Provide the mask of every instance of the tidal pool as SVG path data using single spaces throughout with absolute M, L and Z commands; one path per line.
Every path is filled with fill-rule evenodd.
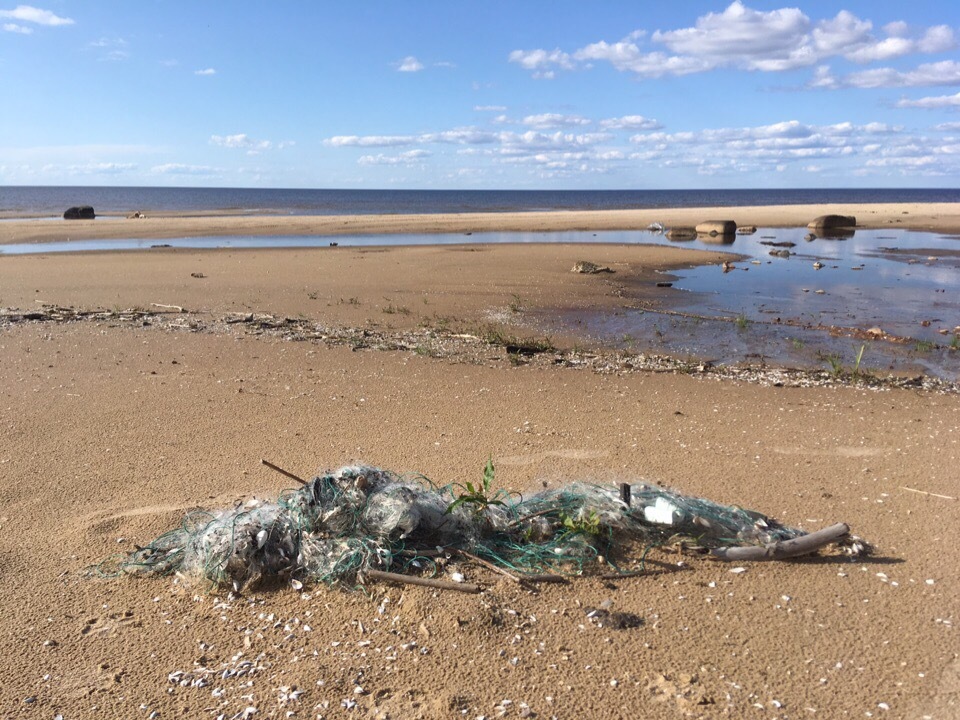
M 681 243 L 669 241 L 661 232 L 647 231 L 450 233 L 446 234 L 326 236 L 246 236 L 76 241 L 36 244 L 0 245 L 0 254 L 141 250 L 164 247 L 202 249 L 342 247 L 506 243 L 610 243 L 680 245 L 700 249 L 727 250 L 740 256 L 725 273 L 720 266 L 702 266 L 665 275 L 662 280 L 673 285 L 661 291 L 657 304 L 637 302 L 614 313 L 564 309 L 536 315 L 544 331 L 576 334 L 609 346 L 651 351 L 721 363 L 751 362 L 777 365 L 922 373 L 956 381 L 960 365 L 960 236 L 895 229 L 850 231 L 843 236 L 809 238 L 806 228 L 761 228 L 754 234 L 721 239 L 701 238 Z

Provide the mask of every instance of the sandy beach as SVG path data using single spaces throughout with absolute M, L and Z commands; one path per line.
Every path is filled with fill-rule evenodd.
M 0 223 L 0 243 L 61 241 L 70 239 L 163 238 L 235 235 L 314 235 L 435 233 L 588 230 L 640 230 L 657 221 L 667 227 L 693 226 L 706 220 L 733 220 L 740 225 L 771 227 L 805 226 L 816 217 L 826 214 L 854 215 L 860 228 L 898 227 L 946 232 L 960 232 L 960 203 L 889 203 L 864 205 L 791 205 L 743 207 L 622 210 L 403 215 L 257 216 L 229 215 L 175 216 L 69 221 L 8 219 Z
M 722 262 L 726 253 L 637 245 L 462 246 L 136 252 L 9 256 L 0 265 L 0 572 L 4 611 L 0 646 L 6 659 L 0 715 L 25 718 L 152 717 L 400 718 L 957 717 L 960 713 L 957 629 L 960 555 L 950 534 L 960 519 L 960 405 L 955 394 L 848 386 L 795 387 L 558 359 L 548 352 L 519 362 L 489 336 L 537 337 L 531 316 L 560 307 L 618 310 L 625 294 L 657 301 L 656 282 L 673 268 Z M 425 475 L 437 484 L 478 480 L 488 457 L 495 463 L 497 486 L 522 492 L 584 480 L 605 484 L 648 479 L 687 493 L 759 511 L 809 531 L 841 521 L 876 547 L 874 555 L 856 560 L 832 552 L 802 561 L 740 565 L 664 550 L 651 551 L 647 574 L 613 580 L 587 575 L 531 592 L 478 565 L 457 563 L 469 582 L 484 586 L 479 596 L 371 582 L 363 593 L 318 587 L 255 588 L 241 595 L 182 584 L 171 577 L 102 578 L 88 569 L 115 554 L 126 554 L 179 524 L 187 511 L 275 497 L 292 482 L 260 465 L 263 457 L 303 476 L 356 461 Z M 958 205 L 882 205 L 433 216 L 281 217 L 183 217 L 82 221 L 11 220 L 0 223 L 0 243 L 106 238 L 369 233 L 635 229 L 730 218 L 741 224 L 796 227 L 824 213 L 854 214 L 860 225 L 960 232 Z M 603 604 L 644 618 L 640 628 L 602 628 L 585 611 Z M 569 272 L 580 259 L 611 267 L 615 273 L 585 275 Z M 580 347 L 578 357 L 601 356 L 595 348 Z

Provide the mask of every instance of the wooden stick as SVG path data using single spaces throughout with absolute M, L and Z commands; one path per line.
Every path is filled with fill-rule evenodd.
M 287 471 L 264 459 L 261 459 L 261 463 L 277 472 L 300 483 L 307 486 L 308 482 L 294 474 Z
M 516 583 L 521 584 L 524 582 L 520 577 L 468 551 L 460 549 L 455 549 L 455 552 L 493 571 L 503 575 Z
M 525 521 L 538 517 L 546 515 L 553 512 L 558 512 L 560 508 L 549 508 L 532 513 L 516 519 L 509 524 L 508 527 L 514 527 Z
M 832 526 L 789 540 L 775 543 L 765 546 L 743 546 L 716 548 L 710 551 L 715 556 L 723 560 L 732 561 L 752 561 L 779 560 L 791 558 L 815 552 L 825 546 L 840 539 L 849 533 L 849 527 L 843 523 L 839 523 Z
M 519 576 L 524 582 L 539 582 L 565 584 L 568 582 L 567 578 L 561 575 L 553 574 L 532 574 L 528 575 L 523 575 Z
M 903 490 L 925 495 L 939 498 L 949 500 L 957 500 L 956 497 L 949 496 L 920 490 L 904 486 L 898 486 Z
M 180 314 L 185 312 L 183 307 L 174 305 L 170 305 L 155 303 L 151 303 L 151 306 L 166 309 L 170 309 L 178 311 Z
M 423 578 L 376 570 L 366 570 L 361 574 L 365 578 L 384 581 L 423 586 L 443 590 L 449 590 L 473 594 L 478 594 L 482 590 L 478 585 L 462 583 L 456 583 L 433 579 Z

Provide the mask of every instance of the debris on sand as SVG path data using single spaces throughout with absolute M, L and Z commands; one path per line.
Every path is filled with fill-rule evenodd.
M 435 557 L 459 555 L 520 582 L 558 580 L 558 576 L 541 573 L 582 574 L 590 565 L 609 567 L 624 547 L 636 542 L 646 547 L 681 544 L 729 561 L 783 559 L 813 552 L 834 542 L 849 554 L 865 554 L 870 548 L 840 524 L 811 535 L 755 512 L 681 494 L 656 485 L 623 483 L 620 488 L 576 482 L 524 498 L 502 490 L 492 491 L 493 463 L 488 462 L 482 483 L 437 487 L 421 476 L 406 478 L 376 467 L 355 465 L 322 474 L 283 495 L 274 503 L 251 501 L 226 510 L 192 512 L 179 526 L 117 561 L 114 571 L 136 574 L 176 574 L 190 581 L 243 588 L 267 580 L 290 582 L 290 578 L 351 588 L 370 579 L 401 581 L 405 572 L 421 575 L 424 569 L 436 567 Z

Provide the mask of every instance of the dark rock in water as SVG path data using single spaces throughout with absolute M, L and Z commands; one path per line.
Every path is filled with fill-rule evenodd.
M 855 228 L 857 219 L 853 216 L 831 215 L 824 215 L 816 218 L 807 225 L 808 229 L 815 230 L 825 230 L 825 231 L 843 228 Z
M 726 235 L 732 235 L 736 234 L 737 226 L 735 222 L 731 220 L 709 220 L 698 224 L 695 229 L 698 235 L 707 235 L 711 236 Z
M 664 288 L 668 288 L 673 286 L 673 282 L 664 281 L 660 281 L 656 283 L 656 287 Z
M 685 241 L 697 239 L 697 232 L 694 228 L 688 227 L 674 227 L 676 228 L 671 228 L 665 233 L 665 237 L 669 240 L 674 241 Z
M 95 219 L 95 215 L 94 208 L 90 206 L 75 206 L 67 209 L 63 214 L 63 219 Z
M 807 233 L 809 234 L 805 235 L 804 240 L 809 241 L 807 242 L 813 241 L 817 239 L 817 235 L 813 233 Z
M 771 250 L 769 254 L 776 257 L 782 257 L 786 258 L 790 257 L 792 253 L 788 250 L 784 249 L 782 250 Z
M 753 234 L 757 232 L 756 226 L 749 225 L 745 226 L 738 226 L 735 233 L 743 235 L 748 235 Z
M 767 246 L 776 247 L 782 247 L 789 248 L 793 247 L 797 244 L 789 241 L 760 241 L 759 244 Z

